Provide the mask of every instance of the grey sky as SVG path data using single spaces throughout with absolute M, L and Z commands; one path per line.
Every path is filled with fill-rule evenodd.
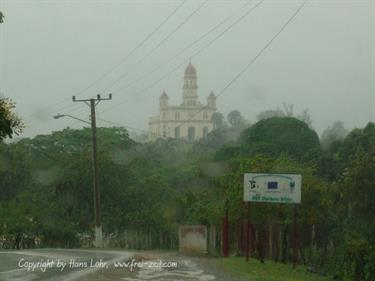
M 0 92 L 17 102 L 17 111 L 28 125 L 24 137 L 69 127 L 79 128 L 83 125 L 68 119 L 53 120 L 52 116 L 57 113 L 68 113 L 83 118 L 88 118 L 89 108 L 82 104 L 74 104 L 70 97 L 85 88 L 123 58 L 182 1 L 10 1 L 0 0 L 0 9 L 5 15 L 4 23 L 0 25 Z M 348 128 L 362 127 L 369 121 L 375 121 L 375 1 L 318 1 L 310 0 L 294 20 L 241 78 L 229 88 L 218 100 L 218 110 L 225 114 L 234 109 L 240 110 L 246 118 L 253 122 L 260 111 L 280 106 L 283 101 L 294 104 L 296 114 L 308 107 L 312 116 L 314 128 L 320 133 L 335 121 L 342 120 Z M 98 105 L 99 125 L 109 126 L 99 119 L 104 119 L 128 126 L 147 130 L 148 117 L 158 113 L 158 98 L 164 89 L 170 97 L 170 103 L 180 104 L 181 100 L 182 77 L 185 65 L 143 93 L 136 94 L 182 62 L 187 61 L 199 49 L 239 17 L 244 11 L 258 2 L 254 1 L 223 26 L 172 62 L 163 66 L 160 70 L 127 88 L 118 90 L 173 56 L 228 15 L 244 5 L 245 1 L 225 1 L 211 0 L 159 48 L 116 85 L 107 89 L 116 78 L 125 72 L 152 49 L 190 13 L 200 5 L 201 0 L 188 0 L 168 22 L 120 67 L 110 75 L 79 96 L 85 98 L 112 92 L 114 100 Z M 197 69 L 200 100 L 204 102 L 211 89 L 217 94 L 241 70 L 274 35 L 297 8 L 301 1 L 265 1 L 253 12 L 204 51 L 190 59 Z

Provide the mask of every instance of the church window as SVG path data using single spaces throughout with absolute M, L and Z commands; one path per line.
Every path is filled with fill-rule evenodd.
M 179 120 L 180 118 L 180 113 L 179 112 L 175 112 L 175 120 Z
M 204 112 L 203 115 L 203 119 L 207 120 L 208 119 L 208 115 L 207 112 Z

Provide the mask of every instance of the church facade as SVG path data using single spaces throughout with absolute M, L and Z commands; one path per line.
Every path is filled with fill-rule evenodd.
M 159 115 L 149 118 L 149 130 L 150 140 L 154 140 L 158 138 L 179 138 L 186 139 L 190 141 L 201 139 L 206 137 L 209 132 L 213 129 L 212 115 L 216 112 L 216 98 L 212 91 L 208 96 L 206 104 L 205 105 L 199 102 L 198 97 L 197 74 L 196 70 L 192 64 L 190 63 L 185 70 L 184 75 L 184 81 L 182 95 L 182 103 L 179 105 L 169 105 L 169 97 L 164 90 L 159 99 Z

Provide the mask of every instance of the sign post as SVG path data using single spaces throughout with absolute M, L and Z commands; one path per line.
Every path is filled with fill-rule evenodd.
M 228 257 L 229 255 L 229 231 L 228 212 L 228 199 L 226 199 L 225 204 L 225 215 L 222 224 L 222 254 L 224 257 Z
M 297 206 L 295 203 L 294 208 L 294 235 L 293 256 L 293 267 L 296 267 L 297 261 L 298 252 L 297 249 Z
M 293 174 L 277 174 L 255 173 L 244 173 L 244 201 L 248 203 L 248 209 L 250 202 L 283 203 L 295 204 L 294 209 L 294 226 L 293 265 L 295 268 L 297 261 L 297 204 L 301 203 L 301 185 L 302 179 L 301 175 Z M 248 262 L 249 256 L 249 241 L 247 241 L 246 254 L 246 259 Z M 251 219 L 249 209 L 248 210 L 248 220 L 251 226 Z M 249 240 L 249 231 L 247 228 L 247 240 Z
M 246 261 L 247 263 L 249 259 L 250 245 L 250 227 L 251 223 L 250 208 L 250 202 L 247 202 L 247 216 L 246 223 L 245 228 L 246 226 Z

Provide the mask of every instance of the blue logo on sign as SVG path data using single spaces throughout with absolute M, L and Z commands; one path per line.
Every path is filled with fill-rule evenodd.
M 268 189 L 277 189 L 278 187 L 278 182 L 268 182 Z

